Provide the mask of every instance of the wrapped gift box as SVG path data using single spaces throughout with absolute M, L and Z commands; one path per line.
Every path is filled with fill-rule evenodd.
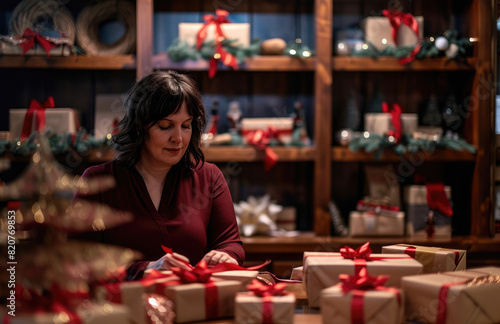
M 156 284 L 156 292 L 166 297 L 174 303 L 175 321 L 181 323 L 234 316 L 234 302 L 236 293 L 241 291 L 241 281 L 220 280 L 208 283 L 197 283 L 179 284 L 173 285 L 169 282 Z
M 230 44 L 233 46 L 240 46 L 246 49 L 250 44 L 250 23 L 222 23 L 221 28 L 227 40 L 235 40 Z M 179 23 L 178 28 L 178 36 L 181 41 L 185 41 L 189 46 L 195 46 L 197 41 L 197 35 L 199 31 L 204 25 L 204 23 Z M 215 25 L 213 23 L 207 27 L 207 35 L 204 41 L 213 41 L 215 38 Z
M 290 279 L 293 280 L 298 280 L 302 281 L 303 279 L 303 266 L 299 266 L 301 267 L 297 267 L 293 268 L 291 274 Z
M 437 274 L 429 274 L 418 276 L 407 276 L 402 279 L 402 285 L 406 298 L 405 308 L 406 318 L 412 322 L 461 324 L 462 323 L 500 323 L 500 309 L 499 305 L 500 287 L 500 267 L 485 267 L 462 271 L 448 272 Z
M 47 108 L 45 111 L 45 115 L 46 129 L 50 129 L 54 133 L 64 134 L 69 133 L 77 133 L 77 115 L 75 110 L 71 108 Z M 9 129 L 11 133 L 11 138 L 20 138 L 27 109 L 9 109 Z M 34 113 L 33 125 L 32 129 L 34 129 L 35 121 L 37 112 Z
M 436 247 L 419 246 L 404 244 L 398 244 L 396 245 L 382 246 L 382 253 L 406 253 L 418 261 L 423 264 L 423 273 L 426 274 L 431 273 L 446 272 L 464 270 L 466 269 L 466 250 L 462 250 L 448 249 Z
M 213 273 L 211 277 L 222 280 L 236 281 L 240 282 L 242 287 L 244 287 L 252 282 L 252 280 L 256 278 L 258 276 L 259 272 L 260 271 L 242 270 L 235 270 L 231 271 L 226 271 Z
M 362 293 L 362 311 L 364 319 L 363 323 L 376 324 L 398 324 L 403 322 L 404 314 L 404 298 L 401 290 L 397 289 L 399 295 L 393 291 L 385 290 L 357 290 Z M 321 311 L 323 323 L 352 324 L 353 296 L 354 290 L 344 294 L 340 283 L 332 287 L 326 288 L 321 291 Z
M 412 185 L 404 187 L 404 202 L 406 207 L 407 221 L 407 235 L 418 237 L 426 237 L 426 222 L 429 210 L 426 195 L 427 193 L 425 185 Z M 451 217 L 448 217 L 434 210 L 434 223 L 435 237 L 450 237 L 452 232 Z M 449 200 L 451 200 L 451 186 L 445 186 L 445 193 Z
M 129 310 L 126 306 L 117 304 L 104 302 L 104 303 L 99 302 L 99 303 L 90 302 L 81 304 L 75 311 L 79 318 L 81 324 L 118 324 L 129 323 Z M 64 313 L 48 313 L 37 312 L 32 314 L 28 313 L 19 313 L 17 311 L 15 316 L 3 315 L 4 323 L 15 324 L 42 324 L 67 323 L 69 320 L 68 316 Z M 2 311 L 0 309 L 0 315 L 2 315 Z
M 350 236 L 404 236 L 404 219 L 405 215 L 404 212 L 398 212 L 394 215 L 376 214 L 365 212 L 351 211 L 349 217 L 349 226 Z
M 390 130 L 394 130 L 392 119 L 392 115 L 389 113 L 365 113 L 364 117 L 365 119 L 365 130 L 371 133 L 382 135 L 386 134 Z M 418 127 L 418 115 L 413 113 L 402 113 L 401 116 L 402 132 L 407 135 L 412 136 Z
M 122 95 L 110 94 L 101 94 L 96 96 L 95 102 L 94 135 L 97 138 L 104 138 L 109 134 L 113 132 L 113 128 L 123 117 L 124 113 L 123 100 Z
M 340 274 L 354 275 L 356 268 L 361 260 L 344 259 L 340 254 L 329 255 L 317 255 L 311 254 L 305 257 L 303 281 L 307 294 L 310 307 L 320 307 L 320 291 L 325 288 L 330 287 L 338 283 Z M 389 287 L 399 287 L 402 276 L 417 275 L 422 273 L 422 264 L 410 257 L 404 257 L 400 254 L 373 254 L 370 256 L 380 260 L 366 261 L 366 267 L 369 274 L 373 276 L 384 275 L 391 275 L 386 284 Z
M 289 231 L 292 231 L 296 229 L 296 211 L 295 207 L 283 207 L 283 210 L 277 214 L 276 225 L 281 229 Z
M 295 304 L 296 300 L 294 294 L 288 294 L 280 296 L 261 297 L 257 296 L 250 292 L 241 292 L 235 295 L 235 303 L 234 322 L 240 324 L 248 324 L 269 323 L 262 320 L 264 319 L 263 313 L 267 308 L 272 310 L 272 323 L 293 323 L 293 321 L 295 310 Z M 266 308 L 263 304 L 267 302 L 272 304 L 272 307 Z M 267 301 L 263 300 L 268 297 Z
M 361 28 L 365 35 L 365 41 L 370 43 L 380 51 L 390 45 L 392 46 L 396 46 L 393 39 L 392 32 L 392 27 L 388 18 L 386 17 L 366 17 L 361 23 Z M 397 46 L 408 46 L 415 45 L 418 41 L 418 39 L 423 39 L 423 32 L 424 18 L 420 16 L 415 17 L 418 24 L 418 37 L 409 26 L 402 24 L 399 28 L 397 34 Z
M 257 130 L 267 131 L 272 127 L 277 133 L 277 139 L 283 144 L 288 145 L 291 141 L 291 137 L 293 129 L 294 122 L 292 117 L 282 117 L 278 118 L 243 118 L 241 122 L 241 131 L 243 136 L 245 136 L 252 132 L 259 131 Z

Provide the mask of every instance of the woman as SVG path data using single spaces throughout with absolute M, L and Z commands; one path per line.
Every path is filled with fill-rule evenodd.
M 170 71 L 156 71 L 143 78 L 130 89 L 124 102 L 125 115 L 118 125 L 118 132 L 113 138 L 116 145 L 117 155 L 113 161 L 88 168 L 82 177 L 113 175 L 118 183 L 115 188 L 89 198 L 117 209 L 131 211 L 135 219 L 130 223 L 102 232 L 102 242 L 129 247 L 144 254 L 144 260 L 135 262 L 127 271 L 127 279 L 140 278 L 146 269 L 167 269 L 173 265 L 182 265 L 170 254 L 164 255 L 161 245 L 169 247 L 179 254 L 176 259 L 185 257 L 194 265 L 203 259 L 210 265 L 227 262 L 241 265 L 244 260 L 244 252 L 239 234 L 229 189 L 221 172 L 215 165 L 205 162 L 200 145 L 202 130 L 206 122 L 205 113 L 200 94 L 194 81 L 185 75 Z

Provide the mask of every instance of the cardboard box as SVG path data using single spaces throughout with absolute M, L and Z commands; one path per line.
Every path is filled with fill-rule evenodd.
M 230 45 L 246 48 L 250 45 L 250 23 L 224 23 L 220 26 L 227 40 L 234 40 Z M 185 41 L 189 46 L 196 46 L 197 40 L 197 35 L 199 31 L 204 25 L 204 23 L 179 23 L 178 28 L 179 33 L 178 37 L 181 41 Z M 211 24 L 207 29 L 207 35 L 204 41 L 213 41 L 215 38 L 215 25 Z
M 398 288 L 399 296 L 394 292 L 381 290 L 358 290 L 357 293 L 361 293 L 363 302 L 361 311 L 364 317 L 364 323 L 375 324 L 398 324 L 403 323 L 404 313 L 404 295 Z M 340 284 L 321 290 L 321 312 L 324 323 L 347 324 L 353 323 L 352 318 L 353 306 L 353 290 L 344 295 Z
M 78 131 L 77 126 L 77 115 L 75 110 L 71 108 L 47 108 L 45 111 L 45 115 L 46 129 L 50 129 L 54 133 L 62 134 L 71 133 L 75 133 Z M 11 133 L 11 138 L 20 138 L 27 109 L 9 109 L 9 129 Z M 37 117 L 35 111 L 32 128 L 32 132 L 35 128 L 35 120 Z
M 288 294 L 281 296 L 259 297 L 250 292 L 236 293 L 235 302 L 234 323 L 241 324 L 248 324 L 269 323 L 263 320 L 264 318 L 263 314 L 266 309 L 272 311 L 272 323 L 293 323 L 296 299 L 293 294 Z M 270 303 L 273 307 L 264 307 L 263 303 Z
M 450 249 L 435 247 L 420 246 L 404 244 L 398 244 L 396 245 L 382 246 L 382 253 L 389 253 L 393 254 L 398 253 L 404 253 L 412 257 L 423 265 L 423 274 L 432 273 L 466 270 L 466 250 L 462 250 Z
M 411 185 L 404 187 L 404 192 L 403 196 L 407 217 L 407 235 L 417 237 L 426 237 L 426 221 L 428 216 L 429 210 L 426 197 L 427 191 L 425 185 Z M 452 233 L 452 218 L 444 215 L 434 210 L 434 221 L 435 237 L 450 237 Z M 451 200 L 451 186 L 445 186 L 445 193 L 449 200 Z
M 465 323 L 500 323 L 500 308 L 498 303 L 500 294 L 500 267 L 485 267 L 462 271 L 448 272 L 437 274 L 427 274 L 419 276 L 407 276 L 402 279 L 402 288 L 406 296 L 405 311 L 407 320 L 414 322 L 458 324 Z
M 361 28 L 365 35 L 365 41 L 370 43 L 379 50 L 382 50 L 388 46 L 408 46 L 415 45 L 418 41 L 423 39 L 423 34 L 424 18 L 420 16 L 415 17 L 418 24 L 418 37 L 409 26 L 403 24 L 399 27 L 397 35 L 397 44 L 394 43 L 392 32 L 392 27 L 388 18 L 384 16 L 385 17 L 366 17 L 361 23 Z
M 365 212 L 351 211 L 349 217 L 349 226 L 350 236 L 404 236 L 404 222 L 405 216 L 404 212 L 397 212 L 396 215 L 376 214 Z
M 320 307 L 320 293 L 322 289 L 333 286 L 339 282 L 339 275 L 342 274 L 354 275 L 358 262 L 364 260 L 356 260 L 344 259 L 339 253 L 338 255 L 332 254 L 331 256 L 325 255 L 314 256 L 313 254 L 306 256 L 304 264 L 304 284 L 307 294 L 310 307 Z M 382 275 L 389 275 L 390 277 L 386 284 L 389 287 L 396 287 L 400 286 L 401 278 L 405 276 L 422 274 L 423 265 L 409 256 L 404 258 L 401 254 L 372 254 L 371 257 L 378 258 L 388 258 L 384 259 L 371 261 L 366 261 L 366 267 L 369 274 L 373 276 Z

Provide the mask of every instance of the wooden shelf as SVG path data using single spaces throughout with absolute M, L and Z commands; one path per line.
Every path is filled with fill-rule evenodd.
M 49 57 L 45 56 L 0 56 L 0 68 L 27 68 L 50 69 L 74 69 L 97 70 L 132 70 L 136 68 L 135 56 L 131 55 L 120 55 L 116 56 L 53 56 Z
M 332 160 L 338 162 L 370 162 L 374 161 L 381 162 L 400 162 L 401 156 L 390 150 L 385 150 L 380 159 L 375 159 L 375 153 L 369 153 L 363 150 L 361 150 L 355 153 L 346 147 L 334 147 L 332 150 Z M 412 154 L 419 158 L 419 160 L 424 159 L 428 162 L 475 162 L 475 155 L 465 151 L 459 151 L 443 149 L 437 149 L 434 151 L 430 152 L 421 151 L 414 153 L 406 153 L 401 157 L 408 159 Z
M 265 156 L 264 152 L 257 150 L 253 147 L 241 146 L 222 146 L 214 147 L 208 147 L 203 149 L 205 156 L 205 160 L 209 162 L 246 162 L 263 161 Z M 289 162 L 310 161 L 314 161 L 315 157 L 315 149 L 310 147 L 306 148 L 290 147 L 272 147 L 273 151 L 278 155 L 278 162 Z M 109 149 L 97 150 L 93 150 L 89 157 L 89 161 L 94 162 L 103 162 L 108 161 L 114 158 L 115 153 L 113 149 L 107 148 Z
M 476 59 L 471 57 L 459 61 L 445 58 L 435 58 L 419 59 L 407 65 L 401 65 L 395 57 L 381 57 L 377 58 L 365 57 L 340 56 L 332 58 L 333 71 L 359 71 L 394 72 L 423 71 L 475 71 Z
M 251 58 L 246 58 L 244 63 L 239 64 L 239 69 L 243 71 L 282 71 L 286 72 L 290 71 L 314 71 L 316 59 L 314 58 L 310 58 L 304 59 L 285 56 L 256 56 Z M 174 69 L 198 71 L 203 71 L 208 70 L 208 61 L 200 58 L 196 60 L 191 60 L 187 59 L 179 62 L 176 62 L 170 59 L 169 55 L 165 53 L 154 55 L 153 60 L 153 67 L 156 69 Z M 220 65 L 219 66 L 219 70 L 232 70 L 232 68 Z

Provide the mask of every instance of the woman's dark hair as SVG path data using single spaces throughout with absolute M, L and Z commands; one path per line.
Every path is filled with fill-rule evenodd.
M 200 143 L 203 128 L 206 122 L 205 112 L 200 93 L 194 80 L 188 76 L 172 71 L 165 71 L 157 70 L 146 76 L 134 84 L 128 92 L 124 101 L 125 115 L 118 125 L 118 131 L 113 137 L 117 153 L 116 160 L 120 163 L 133 167 L 139 160 L 141 150 L 148 137 L 147 130 L 160 120 L 178 111 L 185 101 L 188 113 L 193 119 L 191 140 L 185 153 L 178 165 L 193 171 L 199 163 L 204 161 L 204 157 Z

